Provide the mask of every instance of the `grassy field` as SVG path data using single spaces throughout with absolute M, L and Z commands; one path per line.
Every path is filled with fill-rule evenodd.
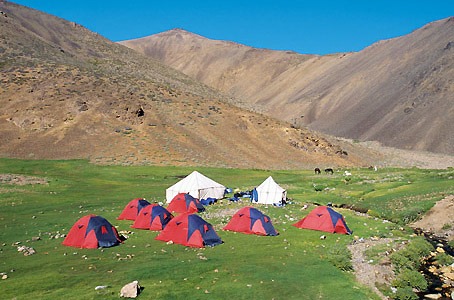
M 18 174 L 36 177 L 45 177 L 50 183 L 18 186 L 0 182 L 0 272 L 7 272 L 8 279 L 0 281 L 1 299 L 71 299 L 118 298 L 120 287 L 136 279 L 144 288 L 140 298 L 147 299 L 226 299 L 379 299 L 369 289 L 356 283 L 353 273 L 341 270 L 333 264 L 334 253 L 346 253 L 346 247 L 355 237 L 390 236 L 408 238 L 412 232 L 404 225 L 423 213 L 446 194 L 453 192 L 453 170 L 385 169 L 376 171 L 365 169 L 349 171 L 354 174 L 346 179 L 341 169 L 333 175 L 314 175 L 312 170 L 280 171 L 196 168 L 202 173 L 231 188 L 249 189 L 259 184 L 270 175 L 287 190 L 294 203 L 283 208 L 268 206 L 256 206 L 270 217 L 280 235 L 274 238 L 221 231 L 236 210 L 249 204 L 246 199 L 234 204 L 226 200 L 209 207 L 201 216 L 212 224 L 225 243 L 212 248 L 196 249 L 154 240 L 158 232 L 134 229 L 123 245 L 102 250 L 79 249 L 60 245 L 63 239 L 49 238 L 59 233 L 67 233 L 76 220 L 87 214 L 102 215 L 121 230 L 131 230 L 132 221 L 119 221 L 115 219 L 132 198 L 143 197 L 152 202 L 164 201 L 165 189 L 179 180 L 176 176 L 189 174 L 194 168 L 172 167 L 142 167 L 96 166 L 80 160 L 54 161 L 0 159 L 0 174 Z M 349 204 L 359 208 L 370 210 L 371 217 L 343 209 L 336 209 L 344 215 L 353 235 L 327 234 L 327 239 L 320 240 L 322 232 L 298 229 L 290 225 L 309 213 L 313 202 L 320 203 Z M 16 250 L 15 242 L 32 247 L 38 252 L 34 255 L 24 256 Z M 99 285 L 109 285 L 106 289 L 97 291 L 93 288 Z M 399 224 L 384 222 L 380 217 L 392 220 Z M 31 242 L 31 237 L 40 236 L 41 240 Z M 302 210 L 303 204 L 309 204 L 308 210 Z

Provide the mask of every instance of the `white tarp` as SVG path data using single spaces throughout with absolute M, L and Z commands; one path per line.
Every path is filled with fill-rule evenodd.
M 257 203 L 267 204 L 271 204 L 278 203 L 281 201 L 286 199 L 287 192 L 275 182 L 270 175 L 265 181 L 256 188 L 257 194 L 257 199 L 258 199 Z
M 223 198 L 226 187 L 218 183 L 196 171 L 193 172 L 172 186 L 166 189 L 166 200 L 169 204 L 173 198 L 179 193 L 188 193 L 192 196 L 199 199 L 215 198 L 218 199 Z

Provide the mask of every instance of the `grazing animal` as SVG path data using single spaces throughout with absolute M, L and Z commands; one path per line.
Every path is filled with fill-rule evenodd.
M 324 170 L 326 174 L 330 173 L 331 174 L 335 173 L 334 172 L 332 168 L 327 168 Z
M 319 168 L 315 168 L 314 170 L 315 174 L 321 174 L 321 170 Z
M 350 176 L 353 174 L 347 171 L 345 171 L 344 174 L 346 176 Z

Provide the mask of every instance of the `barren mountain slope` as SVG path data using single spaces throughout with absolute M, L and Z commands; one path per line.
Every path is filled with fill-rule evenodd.
M 255 49 L 232 43 L 208 40 L 180 30 L 174 30 L 145 38 L 123 42 L 127 46 L 153 57 L 161 59 L 165 63 L 201 80 L 206 83 L 250 102 L 260 104 L 268 108 L 268 114 L 278 118 L 304 125 L 334 135 L 355 139 L 380 141 L 384 145 L 417 150 L 425 150 L 450 154 L 454 153 L 454 126 L 452 120 L 454 116 L 454 17 L 428 24 L 408 35 L 376 43 L 357 53 L 334 54 L 322 56 L 306 56 L 285 52 Z M 235 49 L 249 49 L 243 51 L 257 54 L 252 59 L 247 55 L 236 56 Z
M 313 128 L 335 135 L 366 140 L 377 140 L 387 145 L 410 149 L 449 153 L 454 153 L 454 82 L 454 18 L 450 18 L 431 23 L 405 36 L 376 43 L 360 52 L 342 59 L 322 76 L 314 77 L 310 84 L 302 87 L 286 102 L 295 107 L 302 104 L 301 113 L 307 119 L 303 124 L 309 124 Z
M 100 163 L 178 165 L 202 165 L 265 168 L 299 168 L 317 165 L 350 165 L 363 163 L 358 157 L 307 131 L 291 127 L 288 123 L 277 121 L 269 117 L 246 111 L 226 103 L 222 95 L 183 74 L 123 46 L 114 43 L 78 25 L 47 14 L 5 1 L 0 1 L 0 156 L 28 158 L 87 158 Z
M 258 93 L 269 85 L 282 73 L 306 60 L 319 56 L 313 55 L 304 55 L 289 51 L 276 51 L 265 49 L 259 49 L 227 41 L 212 40 L 181 29 L 174 29 L 166 32 L 142 38 L 119 42 L 124 45 L 175 68 L 194 78 L 222 91 L 227 92 L 234 96 L 254 102 Z

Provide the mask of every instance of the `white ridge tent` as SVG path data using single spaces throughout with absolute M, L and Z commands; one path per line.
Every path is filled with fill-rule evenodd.
M 192 196 L 199 199 L 215 198 L 218 199 L 223 198 L 226 187 L 205 176 L 197 171 L 193 171 L 193 172 L 172 186 L 166 189 L 166 200 L 168 204 L 175 196 L 180 193 L 188 193 Z
M 281 201 L 286 199 L 287 194 L 286 190 L 281 187 L 273 180 L 272 176 L 269 176 L 265 181 L 256 188 L 257 194 L 257 203 L 267 204 L 271 204 L 278 203 Z

